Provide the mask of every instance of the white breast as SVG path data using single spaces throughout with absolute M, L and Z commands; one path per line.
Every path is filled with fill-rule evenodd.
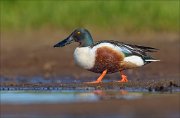
M 89 47 L 77 47 L 74 52 L 74 57 L 75 63 L 81 67 L 86 68 L 84 69 L 89 69 L 93 68 L 93 67 L 95 63 L 95 54 L 93 50 Z

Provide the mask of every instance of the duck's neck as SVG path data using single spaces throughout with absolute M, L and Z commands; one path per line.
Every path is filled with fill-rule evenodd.
M 93 45 L 93 43 L 94 43 L 92 38 L 90 34 L 89 35 L 85 35 L 83 41 L 82 39 L 79 46 L 82 47 L 87 47 Z

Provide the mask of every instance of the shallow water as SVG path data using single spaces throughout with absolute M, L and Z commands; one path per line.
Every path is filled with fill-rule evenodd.
M 119 91 L 104 91 L 100 90 L 88 91 L 66 90 L 62 90 L 64 91 L 1 91 L 1 103 L 4 104 L 29 104 L 46 103 L 44 104 L 53 103 L 62 103 L 81 102 L 94 102 L 99 101 L 103 99 L 126 99 L 128 100 L 133 99 L 137 99 L 142 98 L 144 93 L 142 92 L 128 92 L 123 90 Z
M 4 104 L 34 104 L 41 103 L 45 104 L 58 103 L 62 103 L 85 102 L 96 102 L 105 99 L 111 99 L 109 100 L 116 99 L 123 99 L 127 100 L 134 99 L 140 99 L 145 97 L 149 95 L 156 95 L 160 93 L 160 92 L 166 94 L 166 95 L 180 92 L 180 87 L 178 83 L 179 82 L 168 81 L 164 81 L 156 82 L 152 81 L 136 82 L 130 82 L 122 84 L 113 82 L 104 81 L 104 82 L 97 85 L 88 85 L 83 83 L 83 81 L 74 81 L 74 78 L 68 77 L 70 78 L 60 78 L 46 79 L 42 77 L 36 77 L 28 78 L 18 77 L 12 80 L 13 79 L 2 77 L 0 75 L 1 88 L 0 86 L 1 103 Z
M 98 99 L 98 97 L 94 94 L 90 92 L 84 92 L 86 93 L 78 92 L 73 91 L 75 92 L 70 91 L 66 92 L 67 91 L 61 92 L 53 92 L 47 91 L 49 92 L 41 91 L 8 91 L 5 91 L 1 92 L 1 103 L 18 104 L 24 104 L 41 103 L 60 103 L 69 102 L 86 101 L 97 101 Z
M 174 93 L 166 92 L 158 92 L 132 91 L 122 90 L 124 89 L 120 90 L 44 90 L 46 91 L 40 90 L 27 90 L 5 91 L 0 91 L 1 101 L 2 111 L 3 109 L 2 116 L 4 118 L 30 118 L 34 117 L 41 118 L 47 117 L 47 118 L 51 117 L 64 118 L 74 118 L 85 117 L 92 118 L 90 117 L 97 118 L 136 118 L 150 116 L 156 117 L 173 118 L 179 118 L 180 114 L 179 113 L 179 108 L 177 104 L 179 100 L 177 100 L 178 96 L 180 95 L 179 92 L 172 92 Z M 158 113 L 152 115 L 151 111 Z

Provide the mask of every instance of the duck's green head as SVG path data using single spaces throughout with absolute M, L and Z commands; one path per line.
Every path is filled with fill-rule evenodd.
M 58 43 L 53 46 L 56 47 L 62 47 L 69 44 L 73 42 L 77 42 L 79 43 L 79 47 L 84 47 L 91 46 L 93 44 L 93 40 L 91 36 L 91 35 L 87 29 L 81 28 L 79 28 L 77 29 L 70 34 L 67 38 Z

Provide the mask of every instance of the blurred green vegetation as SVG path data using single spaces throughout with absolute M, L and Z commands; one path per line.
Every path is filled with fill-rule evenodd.
M 89 26 L 97 28 L 114 28 L 123 30 L 134 31 L 132 30 L 138 31 L 142 31 L 145 29 L 157 31 L 179 31 L 179 4 L 180 4 L 179 0 L 171 1 L 137 1 L 128 0 L 116 1 L 61 1 L 53 0 L 55 1 L 45 0 L 31 0 L 27 1 L 23 0 L 0 0 L 1 8 L 1 28 L 6 29 L 14 30 L 19 29 L 25 29 L 30 28 L 35 29 L 44 27 L 48 26 L 63 29 L 67 29 L 79 27 L 84 27 Z

